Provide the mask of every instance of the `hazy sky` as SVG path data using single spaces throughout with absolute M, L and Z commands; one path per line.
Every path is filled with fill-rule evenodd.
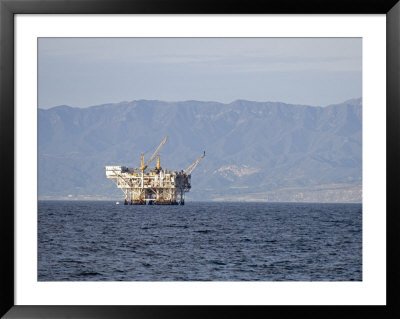
M 228 103 L 238 99 L 257 101 L 277 101 L 296 104 L 302 104 L 323 106 L 342 102 L 348 99 L 362 97 L 362 38 L 40 38 L 38 52 L 39 92 L 39 108 L 47 108 L 63 104 L 78 107 L 84 107 L 101 104 L 142 99 L 153 99 L 169 101 L 202 100 Z

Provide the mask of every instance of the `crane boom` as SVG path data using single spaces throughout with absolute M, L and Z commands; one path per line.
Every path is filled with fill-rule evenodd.
M 154 159 L 157 154 L 163 145 L 164 145 L 168 138 L 168 136 L 166 136 L 157 148 L 145 165 L 143 165 L 143 159 L 142 162 L 140 169 L 143 173 L 146 168 L 147 168 Z
M 191 173 L 199 163 L 205 156 L 205 150 L 202 155 L 193 163 L 185 170 L 184 171 L 183 173 L 187 175 L 190 175 Z

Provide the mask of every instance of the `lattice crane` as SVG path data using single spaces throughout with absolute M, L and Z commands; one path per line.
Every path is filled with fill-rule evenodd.
M 143 173 L 154 159 L 159 151 L 160 151 L 161 147 L 164 145 L 168 138 L 168 136 L 166 136 L 157 148 L 150 158 L 147 162 L 148 163 L 144 164 L 144 157 L 142 152 L 141 157 L 141 167 L 139 167 L 139 170 Z
M 193 163 L 185 170 L 183 172 L 184 174 L 188 175 L 192 174 L 191 173 L 199 163 L 205 156 L 205 150 L 202 155 Z

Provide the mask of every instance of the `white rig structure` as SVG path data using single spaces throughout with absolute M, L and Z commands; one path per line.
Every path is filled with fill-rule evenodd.
M 145 165 L 143 153 L 141 155 L 141 166 L 138 168 L 130 168 L 123 166 L 105 166 L 106 177 L 110 179 L 115 183 L 117 187 L 121 189 L 125 196 L 124 204 L 139 205 L 151 204 L 160 205 L 184 205 L 184 196 L 191 188 L 191 174 L 200 161 L 205 157 L 205 152 L 193 163 L 185 170 L 179 171 L 169 171 L 160 167 L 160 156 L 157 157 L 157 163 L 155 168 L 146 172 L 146 170 L 168 138 L 167 135 L 157 148 Z

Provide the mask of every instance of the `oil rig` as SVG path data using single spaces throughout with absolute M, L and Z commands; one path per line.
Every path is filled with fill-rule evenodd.
M 137 168 L 130 168 L 123 166 L 105 166 L 106 177 L 114 182 L 119 189 L 121 189 L 125 196 L 124 204 L 139 205 L 184 205 L 185 199 L 184 200 L 185 193 L 191 189 L 191 173 L 205 156 L 205 152 L 194 162 L 190 166 L 184 170 L 178 171 L 169 171 L 161 167 L 160 155 L 157 155 L 160 150 L 167 140 L 169 136 L 166 136 L 146 163 L 144 163 L 144 156 L 141 152 L 141 165 Z M 157 156 L 156 167 L 152 169 L 148 169 L 149 166 L 156 156 Z

